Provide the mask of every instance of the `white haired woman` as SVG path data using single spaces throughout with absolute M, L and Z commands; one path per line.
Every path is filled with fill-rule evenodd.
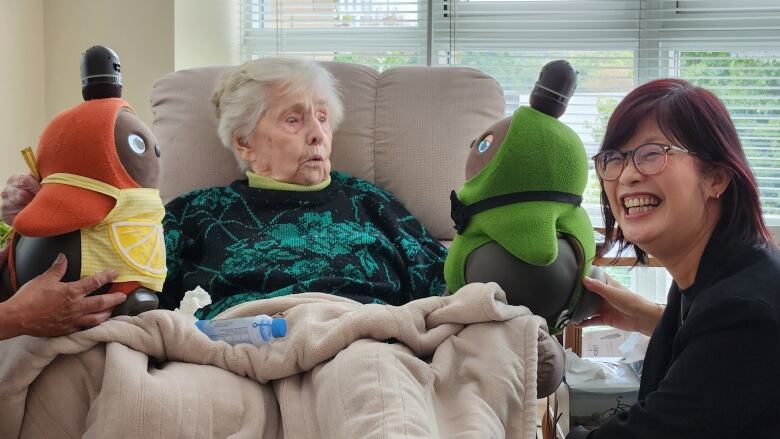
M 310 291 L 332 293 L 366 303 L 404 304 L 414 299 L 444 293 L 443 264 L 447 250 L 391 195 L 371 183 L 331 170 L 330 158 L 333 133 L 343 118 L 343 109 L 334 77 L 321 65 L 304 59 L 266 58 L 247 62 L 225 73 L 218 84 L 212 99 L 218 115 L 218 133 L 223 146 L 231 150 L 248 177 L 225 186 L 198 190 L 180 196 L 166 205 L 165 229 L 168 273 L 159 306 L 170 309 L 177 307 L 185 292 L 199 286 L 209 291 L 215 303 L 201 311 L 200 318 L 210 318 L 235 305 L 247 301 Z M 36 181 L 17 175 L 10 180 L 6 199 L 20 201 L 3 203 L 4 221 L 11 222 L 16 212 L 34 196 Z M 12 183 L 20 181 L 33 188 L 22 190 Z
M 402 304 L 417 298 L 444 293 L 442 269 L 446 251 L 403 206 L 389 194 L 368 182 L 331 170 L 330 156 L 333 134 L 344 114 L 334 78 L 318 63 L 301 59 L 267 58 L 248 62 L 223 75 L 212 98 L 218 117 L 218 134 L 224 146 L 232 151 L 248 179 L 236 181 L 226 187 L 216 187 L 187 193 L 167 204 L 165 224 L 169 274 L 161 298 L 161 306 L 171 309 L 177 305 L 184 292 L 199 285 L 208 290 L 215 302 L 200 316 L 207 319 L 238 303 L 306 291 L 328 292 L 366 303 Z

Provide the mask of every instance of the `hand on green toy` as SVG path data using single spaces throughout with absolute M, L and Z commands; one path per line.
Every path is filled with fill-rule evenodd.
M 40 189 L 41 185 L 35 178 L 30 175 L 13 175 L 8 178 L 6 186 L 0 194 L 2 201 L 2 220 L 11 226 L 15 217 L 21 210 L 29 204 Z
M 48 270 L 20 288 L 18 292 L 5 302 L 0 304 L 0 339 L 10 338 L 18 335 L 57 336 L 69 334 L 102 323 L 110 317 L 112 309 L 126 300 L 125 293 L 114 293 L 91 296 L 87 295 L 113 280 L 118 274 L 113 270 L 108 270 L 91 277 L 68 283 L 61 282 L 67 267 L 67 259 L 61 254 Z
M 615 328 L 630 331 L 637 331 L 650 336 L 654 330 L 663 312 L 663 306 L 651 302 L 625 288 L 618 282 L 607 275 L 607 283 L 587 277 L 583 278 L 583 283 L 586 288 L 604 299 L 601 309 L 592 318 L 582 322 L 581 326 L 608 325 Z

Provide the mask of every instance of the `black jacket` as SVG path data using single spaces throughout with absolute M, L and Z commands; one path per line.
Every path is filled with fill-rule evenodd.
M 777 250 L 754 247 L 723 236 L 716 232 L 706 247 L 693 286 L 681 291 L 674 283 L 669 293 L 667 306 L 651 338 L 645 360 L 638 401 L 628 412 L 615 416 L 593 431 L 572 431 L 566 439 L 615 439 L 641 438 L 653 439 L 780 438 L 780 282 L 780 257 Z

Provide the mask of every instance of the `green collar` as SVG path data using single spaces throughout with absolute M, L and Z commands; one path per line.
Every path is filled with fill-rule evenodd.
M 291 191 L 302 192 L 318 191 L 327 187 L 331 181 L 330 175 L 327 176 L 325 180 L 317 184 L 309 186 L 282 182 L 273 179 L 269 177 L 263 176 L 255 173 L 247 169 L 246 174 L 248 178 L 248 183 L 250 187 L 261 189 L 265 189 Z

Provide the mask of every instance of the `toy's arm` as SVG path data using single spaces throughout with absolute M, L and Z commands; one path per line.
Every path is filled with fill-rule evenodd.
M 14 218 L 14 228 L 22 235 L 34 237 L 60 235 L 99 224 L 115 206 L 116 200 L 106 195 L 77 187 L 63 185 L 56 198 L 52 197 L 46 198 L 42 192 Z
M 539 328 L 538 333 L 538 358 L 537 381 L 537 399 L 545 398 L 555 392 L 563 380 L 565 368 L 565 355 L 562 347 L 554 337 L 549 334 L 546 328 Z

